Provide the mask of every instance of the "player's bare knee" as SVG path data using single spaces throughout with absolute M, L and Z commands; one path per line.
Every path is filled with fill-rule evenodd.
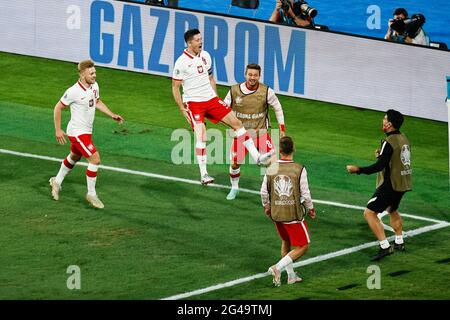
M 236 163 L 232 163 L 231 166 L 233 170 L 236 170 L 240 168 L 240 165 Z
M 235 117 L 231 119 L 229 123 L 230 127 L 231 127 L 235 130 L 237 130 L 241 128 L 243 128 L 243 124 L 242 123 L 238 118 Z
M 371 210 L 366 208 L 364 212 L 364 216 L 366 220 L 370 220 L 371 219 L 375 216 L 377 215 L 377 213 Z
M 74 162 L 78 162 L 81 158 L 81 155 L 76 154 L 72 152 L 70 153 L 70 157 Z
M 101 161 L 100 162 L 100 157 L 98 153 L 93 154 L 89 159 L 88 157 L 88 162 L 91 164 L 96 165 L 100 165 Z

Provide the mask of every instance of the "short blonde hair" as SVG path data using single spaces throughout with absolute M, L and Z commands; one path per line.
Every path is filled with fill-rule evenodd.
M 94 62 L 92 60 L 88 59 L 89 60 L 84 60 L 79 62 L 78 67 L 78 71 L 80 72 L 84 71 L 84 70 L 95 66 Z

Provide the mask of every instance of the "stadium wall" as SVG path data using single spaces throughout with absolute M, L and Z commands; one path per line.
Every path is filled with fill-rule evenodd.
M 328 32 L 296 28 L 236 18 L 115 1 L 71 0 L 34 0 L 12 1 L 0 0 L 0 51 L 75 62 L 89 57 L 102 66 L 171 77 L 174 62 L 184 48 L 183 32 L 187 29 L 197 27 L 203 32 L 204 48 L 212 55 L 217 82 L 224 85 L 230 85 L 244 80 L 244 70 L 247 63 L 259 63 L 263 68 L 263 81 L 281 94 L 383 111 L 392 107 L 408 115 L 447 122 L 446 93 L 446 76 L 450 74 L 449 52 L 416 46 L 409 46 Z

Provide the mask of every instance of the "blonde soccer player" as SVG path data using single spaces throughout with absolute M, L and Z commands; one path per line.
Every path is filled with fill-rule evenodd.
M 105 206 L 96 194 L 96 184 L 98 168 L 100 163 L 100 156 L 95 145 L 92 140 L 93 124 L 96 110 L 103 112 L 119 123 L 123 123 L 123 117 L 112 112 L 100 99 L 99 86 L 96 80 L 96 69 L 93 61 L 89 60 L 85 60 L 78 63 L 79 78 L 75 84 L 66 90 L 66 91 L 54 108 L 54 116 L 55 136 L 57 141 L 62 145 L 66 143 L 66 136 L 70 142 L 70 153 L 64 160 L 57 175 L 49 180 L 52 196 L 54 200 L 59 200 L 59 195 L 64 179 L 81 157 L 85 157 L 89 163 L 86 171 L 87 189 L 86 199 L 93 207 L 101 209 Z M 71 118 L 68 124 L 66 132 L 61 129 L 61 116 L 62 110 L 70 106 Z

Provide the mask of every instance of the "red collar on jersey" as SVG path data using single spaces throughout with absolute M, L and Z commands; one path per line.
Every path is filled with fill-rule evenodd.
M 188 56 L 189 58 L 193 59 L 194 57 L 185 50 L 184 49 L 184 54 Z
M 186 51 L 188 50 L 184 50 L 184 52 L 183 53 L 187 55 L 189 58 L 194 59 L 194 56 L 191 54 Z M 197 55 L 200 56 L 200 55 L 201 54 Z
M 81 88 L 85 91 L 87 90 L 79 80 L 77 82 Z

